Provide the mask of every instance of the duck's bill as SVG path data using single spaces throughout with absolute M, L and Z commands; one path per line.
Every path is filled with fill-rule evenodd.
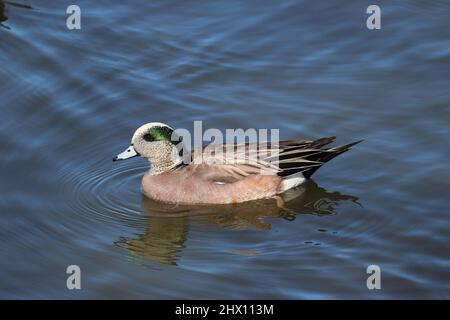
M 123 160 L 135 157 L 140 155 L 141 154 L 137 153 L 132 145 L 130 145 L 125 151 L 119 154 L 113 158 L 113 161 Z

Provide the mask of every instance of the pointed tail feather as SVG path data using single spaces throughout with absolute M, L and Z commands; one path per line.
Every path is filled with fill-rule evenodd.
M 308 159 L 311 160 L 321 162 L 322 164 L 308 169 L 303 172 L 304 177 L 309 179 L 315 171 L 316 171 L 324 164 L 339 155 L 349 150 L 353 146 L 365 140 L 360 140 L 358 141 L 341 146 L 336 147 L 324 150 L 314 155 L 313 159 Z
M 301 172 L 305 178 L 310 178 L 313 173 L 325 163 L 329 161 L 338 155 L 347 151 L 353 146 L 362 141 L 357 141 L 346 145 L 330 148 L 325 148 L 325 146 L 334 141 L 335 137 L 329 137 L 306 142 L 294 141 L 286 141 L 279 143 L 282 145 L 282 149 L 278 156 L 278 159 L 272 163 L 279 165 L 279 170 L 278 175 L 284 178 L 286 178 Z

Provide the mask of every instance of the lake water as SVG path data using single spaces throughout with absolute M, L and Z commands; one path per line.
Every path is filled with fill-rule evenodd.
M 285 298 L 289 299 L 344 298 L 450 298 L 450 146 L 450 3 L 446 1 L 376 1 L 381 8 L 381 30 L 366 29 L 366 9 L 373 1 L 94 1 L 73 1 L 81 7 L 81 30 L 66 29 L 67 2 L 20 0 L 33 8 L 0 2 L 0 135 L 1 169 L 0 194 L 0 298 L 204 298 Z M 133 130 L 145 122 L 160 121 L 175 127 L 191 129 L 195 120 L 202 120 L 204 128 L 279 128 L 281 139 L 309 139 L 335 135 L 341 145 L 364 137 L 365 141 L 321 168 L 307 185 L 290 193 L 283 211 L 271 199 L 234 206 L 188 207 L 158 204 L 142 196 L 139 182 L 149 163 L 140 158 L 113 164 L 111 158 L 128 146 Z M 82 269 L 82 290 L 66 289 L 66 267 L 75 264 Z M 378 265 L 381 270 L 381 290 L 367 290 L 367 266 Z

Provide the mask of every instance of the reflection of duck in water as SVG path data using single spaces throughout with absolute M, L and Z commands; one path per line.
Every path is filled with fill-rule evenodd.
M 188 229 L 188 218 L 186 217 L 167 218 L 161 217 L 153 217 L 149 222 L 146 232 L 135 239 L 122 238 L 115 244 L 121 247 L 124 247 L 136 256 L 161 263 L 168 264 L 176 264 L 177 255 L 184 247 Z
M 268 217 L 285 219 L 292 221 L 299 214 L 329 215 L 334 213 L 341 202 L 348 200 L 357 203 L 357 197 L 346 195 L 335 192 L 328 192 L 310 180 L 301 187 L 293 189 L 285 193 L 281 199 L 265 199 L 233 205 L 207 206 L 203 205 L 195 206 L 186 206 L 166 204 L 152 200 L 143 196 L 142 201 L 142 208 L 150 216 L 146 232 L 135 239 L 122 238 L 117 243 L 120 247 L 125 247 L 136 256 L 167 264 L 176 264 L 187 239 L 189 222 L 192 219 L 210 225 L 220 226 L 224 228 L 245 229 L 250 227 L 262 230 L 270 229 L 271 225 L 263 220 Z
M 0 0 L 0 26 L 7 29 L 10 29 L 10 27 L 2 23 L 8 20 L 8 18 L 6 15 L 6 5 L 14 6 L 16 7 L 28 9 L 32 9 L 33 8 L 29 5 L 17 3 L 15 2 Z

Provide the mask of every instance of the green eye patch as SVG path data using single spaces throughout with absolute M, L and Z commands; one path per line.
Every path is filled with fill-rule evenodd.
M 144 139 L 148 141 L 167 141 L 174 144 L 178 143 L 180 141 L 173 141 L 171 140 L 173 132 L 172 128 L 167 127 L 163 127 L 159 126 L 161 127 L 153 127 L 149 129 L 148 133 L 144 135 Z

